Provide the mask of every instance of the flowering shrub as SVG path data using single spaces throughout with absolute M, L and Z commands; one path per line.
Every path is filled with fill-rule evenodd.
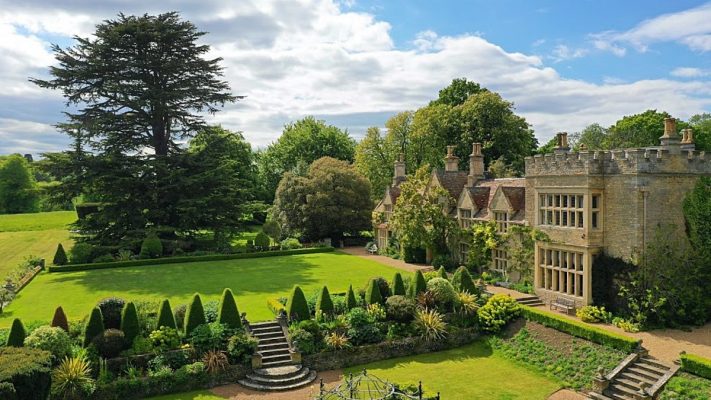
M 181 342 L 180 336 L 177 330 L 164 326 L 150 333 L 149 337 L 154 347 L 160 351 L 164 351 L 174 349 L 180 346 Z
M 609 322 L 612 318 L 612 314 L 606 311 L 605 307 L 589 306 L 585 306 L 576 310 L 577 317 L 581 319 L 581 321 L 590 323 L 605 322 Z
M 478 315 L 481 326 L 484 331 L 495 333 L 500 331 L 509 321 L 519 316 L 521 312 L 520 307 L 516 301 L 510 296 L 503 294 L 496 294 L 489 299 L 485 305 L 478 310 Z

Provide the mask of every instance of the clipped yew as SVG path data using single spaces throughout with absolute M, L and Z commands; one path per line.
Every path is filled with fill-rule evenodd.
M 56 308 L 51 324 L 52 327 L 58 327 L 62 329 L 66 332 L 70 331 L 67 318 L 61 306 Z
M 56 250 L 53 260 L 53 265 L 64 265 L 68 263 L 68 258 L 62 244 L 60 243 L 59 243 Z
M 135 338 L 139 335 L 140 331 L 138 317 L 136 308 L 132 301 L 125 304 L 125 305 L 122 311 L 121 318 L 121 323 L 120 330 L 123 331 L 125 341 L 128 346 L 132 345 Z
M 177 329 L 176 321 L 174 316 L 168 299 L 164 299 L 161 304 L 158 314 L 157 325 L 157 330 L 164 326 L 173 329 Z
M 195 293 L 190 302 L 187 308 L 184 325 L 184 332 L 186 337 L 190 336 L 194 329 L 201 325 L 206 323 L 206 319 L 201 299 L 199 294 Z
M 415 299 L 419 294 L 427 290 L 427 285 L 424 276 L 420 270 L 417 270 L 413 280 L 410 287 L 410 296 Z
M 448 276 L 445 268 L 442 266 L 437 270 L 438 276 L 444 279 L 447 279 L 448 281 Z
M 316 312 L 320 311 L 324 315 L 332 315 L 334 312 L 334 305 L 329 292 L 325 285 L 322 289 L 320 294 L 317 300 L 316 307 Z
M 367 305 L 374 304 L 383 304 L 383 298 L 380 291 L 379 287 L 375 279 L 372 279 L 367 287 L 365 299 Z
M 232 292 L 228 287 L 223 291 L 218 309 L 218 316 L 217 321 L 222 324 L 226 325 L 230 328 L 237 330 L 238 329 L 242 329 L 242 324 L 240 314 Z
M 350 310 L 357 307 L 357 301 L 353 289 L 352 285 L 350 285 L 346 296 L 346 310 Z
M 23 347 L 26 335 L 26 331 L 20 319 L 15 318 L 12 323 L 10 331 L 6 342 L 6 346 L 11 347 Z
M 406 291 L 404 283 L 402 276 L 400 272 L 396 272 L 393 279 L 392 287 L 392 291 L 393 295 L 397 295 L 404 296 L 406 293 Z
M 469 272 L 466 267 L 460 266 L 456 271 L 453 276 L 451 282 L 455 289 L 459 292 L 466 292 L 472 294 L 477 294 L 478 290 Z
M 287 314 L 291 320 L 301 321 L 302 320 L 306 320 L 310 318 L 310 313 L 307 301 L 305 296 L 302 290 L 299 286 L 294 286 L 292 293 L 288 300 L 287 305 Z
M 84 330 L 84 335 L 83 343 L 84 347 L 88 347 L 92 342 L 93 340 L 104 332 L 105 328 L 104 329 L 103 319 L 101 311 L 97 306 L 92 311 L 86 324 Z

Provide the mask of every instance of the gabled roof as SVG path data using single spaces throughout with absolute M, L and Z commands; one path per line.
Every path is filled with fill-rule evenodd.
M 502 190 L 512 208 L 516 211 L 525 209 L 525 187 L 521 187 L 503 186 Z
M 389 193 L 391 197 L 391 201 L 393 205 L 395 205 L 399 196 L 400 196 L 401 192 L 401 190 L 399 186 L 393 186 L 389 188 Z
M 440 185 L 449 193 L 452 198 L 458 199 L 467 182 L 467 177 L 468 173 L 465 171 L 453 171 L 435 170 L 434 172 Z

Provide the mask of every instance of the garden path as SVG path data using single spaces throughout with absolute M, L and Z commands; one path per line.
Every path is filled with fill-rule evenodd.
M 398 260 L 385 256 L 374 254 L 370 254 L 363 246 L 356 246 L 352 247 L 346 247 L 338 250 L 345 253 L 378 262 L 379 263 L 410 272 L 416 272 L 418 269 L 424 272 L 433 270 L 433 267 L 429 265 L 408 263 L 402 260 Z

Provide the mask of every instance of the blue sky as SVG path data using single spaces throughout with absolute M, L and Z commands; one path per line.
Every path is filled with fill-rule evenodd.
M 652 108 L 665 110 L 682 119 L 711 109 L 711 3 L 695 1 L 494 1 L 317 0 L 201 1 L 170 0 L 148 3 L 136 0 L 0 1 L 0 111 L 0 152 L 38 153 L 65 149 L 69 140 L 51 126 L 62 121 L 63 100 L 59 94 L 40 89 L 27 82 L 27 76 L 42 77 L 53 62 L 49 44 L 71 45 L 73 35 L 90 36 L 95 24 L 122 11 L 126 13 L 154 13 L 175 10 L 209 33 L 204 40 L 214 48 L 210 56 L 224 57 L 225 76 L 235 93 L 248 95 L 245 100 L 228 106 L 208 121 L 242 132 L 254 146 L 265 146 L 277 138 L 286 122 L 313 114 L 360 137 L 368 126 L 380 126 L 393 114 L 423 106 L 454 78 L 465 77 L 496 91 L 515 104 L 517 112 L 529 122 L 542 143 L 559 131 L 574 132 L 595 121 L 607 126 L 623 116 Z

